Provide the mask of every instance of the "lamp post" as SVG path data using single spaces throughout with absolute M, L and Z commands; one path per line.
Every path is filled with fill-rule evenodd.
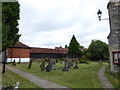
M 101 20 L 102 11 L 99 10 L 101 9 L 99 9 L 97 13 L 99 20 L 100 22 Z
M 107 18 L 101 19 L 102 13 L 103 12 L 99 9 L 97 13 L 99 20 L 99 21 L 104 20 L 109 20 L 109 18 Z

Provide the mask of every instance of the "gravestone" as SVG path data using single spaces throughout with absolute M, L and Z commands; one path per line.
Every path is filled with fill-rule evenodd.
M 13 66 L 16 66 L 15 59 L 13 62 Z
M 98 62 L 102 65 L 103 65 L 102 60 L 101 60 Z
M 45 66 L 45 62 L 44 60 L 40 66 L 42 72 L 43 70 L 44 72 Z
M 49 62 L 45 69 L 46 69 L 46 72 L 50 72 L 52 69 L 52 62 L 50 60 Z
M 57 67 L 53 67 L 53 70 L 57 70 L 58 68 Z
M 56 63 L 58 63 L 58 59 L 56 59 Z
M 57 67 L 54 65 L 56 65 L 56 61 L 53 61 L 53 70 L 57 70 Z

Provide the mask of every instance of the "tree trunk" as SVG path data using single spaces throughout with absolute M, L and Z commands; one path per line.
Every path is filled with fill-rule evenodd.
M 2 73 L 6 73 L 5 72 L 6 60 L 7 59 L 6 56 L 6 49 L 5 51 L 3 59 L 2 57 L 3 61 L 3 68 Z
M 21 58 L 19 58 L 19 65 L 21 62 Z

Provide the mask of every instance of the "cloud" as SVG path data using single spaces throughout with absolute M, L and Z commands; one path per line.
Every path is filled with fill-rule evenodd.
M 22 34 L 20 41 L 30 46 L 42 47 L 53 48 L 56 46 L 60 46 L 60 45 L 64 46 L 65 44 L 69 44 L 70 40 L 71 39 L 73 34 L 75 35 L 77 39 L 80 44 L 86 47 L 88 47 L 92 39 L 99 39 L 104 41 L 107 43 L 107 37 L 109 33 L 109 22 L 107 21 L 103 21 L 99 22 L 96 14 L 99 8 L 101 8 L 103 12 L 102 17 L 103 19 L 104 17 L 106 18 L 108 17 L 107 10 L 107 4 L 109 0 L 103 0 L 105 1 L 97 0 L 99 1 L 93 0 L 88 1 L 82 0 L 19 0 L 20 4 L 20 15 L 19 26 L 20 30 L 19 33 Z

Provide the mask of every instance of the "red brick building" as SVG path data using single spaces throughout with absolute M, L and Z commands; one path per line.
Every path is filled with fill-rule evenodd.
M 15 42 L 17 43 L 13 46 L 8 48 L 8 52 L 7 59 L 8 57 L 7 61 L 10 62 L 14 60 L 17 62 L 21 59 L 21 61 L 25 61 L 28 62 L 30 58 L 30 52 L 31 48 L 28 46 L 20 42 Z
M 20 59 L 22 63 L 23 62 L 29 62 L 30 58 L 34 59 L 43 58 L 59 58 L 66 57 L 64 56 L 68 53 L 68 49 L 60 47 L 56 47 L 55 49 L 44 48 L 30 47 L 20 42 L 15 42 L 17 43 L 13 46 L 8 48 L 7 62 L 12 62 L 14 59 L 17 63 Z
M 20 59 L 22 63 L 23 62 L 29 62 L 30 58 L 33 59 L 48 58 L 65 58 L 68 54 L 68 48 L 56 47 L 54 48 L 56 49 L 44 48 L 30 47 L 20 42 L 16 42 L 16 44 L 11 47 L 8 48 L 7 62 L 12 62 L 14 59 L 17 63 Z M 83 50 L 84 52 L 84 49 Z

